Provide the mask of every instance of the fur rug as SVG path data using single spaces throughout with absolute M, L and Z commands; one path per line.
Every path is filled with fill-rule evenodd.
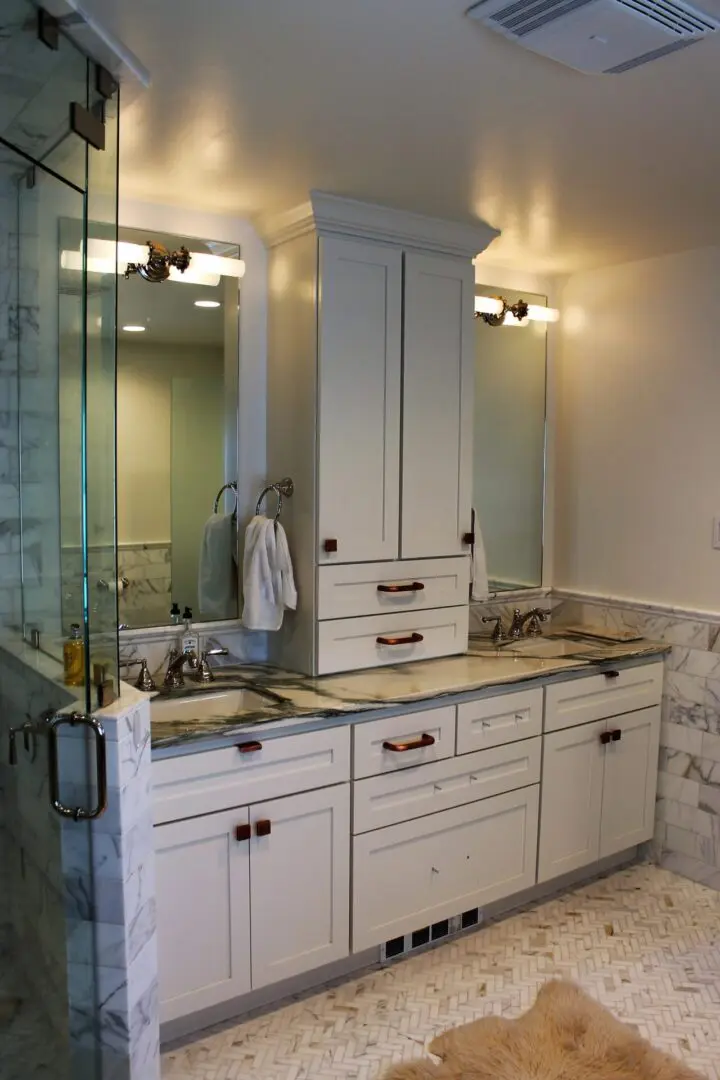
M 700 1075 L 652 1046 L 572 983 L 552 980 L 544 985 L 530 1010 L 516 1020 L 488 1017 L 445 1032 L 429 1043 L 429 1052 L 442 1060 L 438 1063 L 424 1059 L 392 1067 L 382 1080 L 704 1080 Z

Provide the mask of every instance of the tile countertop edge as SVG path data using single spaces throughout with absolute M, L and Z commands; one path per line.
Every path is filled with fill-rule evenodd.
M 266 738 L 369 720 L 410 708 L 421 711 L 439 703 L 454 704 L 494 693 L 512 692 L 541 680 L 544 684 L 564 678 L 582 677 L 602 670 L 607 663 L 627 664 L 635 661 L 650 662 L 670 651 L 664 643 L 644 642 L 607 645 L 604 658 L 574 659 L 522 658 L 538 664 L 537 669 L 494 675 L 489 672 L 483 677 L 449 686 L 431 686 L 409 693 L 392 693 L 392 683 L 411 676 L 422 665 L 422 673 L 426 678 L 433 668 L 466 660 L 468 655 L 485 662 L 506 659 L 502 656 L 473 654 L 405 665 L 401 668 L 383 668 L 313 679 L 285 672 L 285 680 L 296 683 L 296 691 L 305 681 L 308 687 L 300 692 L 318 698 L 315 702 L 302 705 L 291 699 L 291 690 L 287 690 L 287 699 L 265 711 L 253 711 L 243 716 L 219 717 L 187 723 L 162 721 L 153 726 L 151 740 L 153 760 L 227 747 L 236 737 L 262 728 Z M 333 697 L 332 693 L 323 693 L 321 686 L 342 685 L 343 680 L 361 681 L 374 678 L 386 680 L 389 685 L 381 694 L 370 697 Z M 279 697 L 283 697 L 283 673 L 267 668 L 272 680 L 264 685 Z M 257 677 L 251 681 L 263 688 L 262 679 Z M 231 686 L 213 688 L 218 692 Z

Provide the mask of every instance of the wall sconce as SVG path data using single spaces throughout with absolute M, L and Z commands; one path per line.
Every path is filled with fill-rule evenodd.
M 160 283 L 168 279 L 172 268 L 176 269 L 183 275 L 190 265 L 191 260 L 190 251 L 182 245 L 177 251 L 170 252 L 161 244 L 151 241 L 147 241 L 148 252 L 146 263 L 129 262 L 126 267 L 124 276 L 127 280 L 131 275 L 136 273 L 148 282 Z
M 86 259 L 81 250 L 62 250 L 60 262 L 62 269 L 80 271 L 86 269 L 88 273 L 109 274 L 115 272 L 120 276 L 126 276 L 127 264 L 142 264 L 149 254 L 145 246 L 122 241 L 118 242 L 94 238 L 88 241 Z M 222 276 L 243 277 L 245 272 L 244 260 L 200 252 L 189 251 L 188 256 L 189 264 L 184 271 L 178 266 L 170 262 L 168 275 L 159 279 L 198 285 L 218 286 Z M 156 252 L 160 245 L 154 244 Z
M 474 317 L 482 319 L 487 325 L 495 327 L 502 326 L 526 326 L 529 321 L 552 322 L 558 321 L 559 313 L 557 309 L 539 305 L 529 304 L 521 299 L 511 305 L 503 296 L 491 297 L 476 294 L 474 304 Z

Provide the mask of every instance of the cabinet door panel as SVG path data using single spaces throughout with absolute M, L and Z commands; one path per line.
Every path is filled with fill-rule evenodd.
M 538 882 L 544 882 L 598 860 L 604 759 L 605 749 L 599 738 L 606 728 L 606 722 L 602 720 L 544 736 L 538 872 Z
M 468 550 L 462 538 L 471 528 L 473 382 L 473 336 L 474 276 L 471 261 L 436 255 L 409 253 L 405 257 L 405 307 L 403 373 L 403 432 L 401 550 L 402 558 L 456 555 Z
M 345 957 L 349 954 L 349 847 L 350 841 L 349 784 L 337 786 L 252 806 L 250 812 L 252 829 L 251 858 L 252 984 L 256 989 Z M 257 821 L 270 822 L 270 833 L 261 837 L 257 835 Z
M 325 237 L 320 242 L 319 402 L 318 479 L 319 561 L 323 563 L 364 561 L 394 558 L 398 555 L 402 280 L 402 252 L 384 245 Z M 326 540 L 335 541 L 335 550 L 325 551 Z
M 653 837 L 658 766 L 660 727 L 660 707 L 656 706 L 608 720 L 608 731 L 621 731 L 621 738 L 608 743 L 605 752 L 605 761 L 601 826 L 600 857 L 611 855 L 648 840 Z
M 365 834 L 354 838 L 353 950 L 357 952 L 461 912 L 518 892 L 535 884 L 538 811 L 538 785 Z
M 236 840 L 235 827 L 248 825 L 248 809 L 244 808 L 155 827 L 158 958 L 160 985 L 161 1021 L 168 1021 L 247 993 L 250 987 L 249 840 Z

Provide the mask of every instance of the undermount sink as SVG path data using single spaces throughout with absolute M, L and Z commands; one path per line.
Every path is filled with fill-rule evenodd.
M 534 637 L 518 640 L 514 640 L 494 645 L 488 638 L 480 644 L 477 640 L 473 643 L 474 647 L 473 651 L 486 651 L 501 655 L 560 659 L 566 657 L 570 657 L 591 651 L 598 646 L 585 642 L 562 638 L 552 638 Z
M 218 718 L 226 718 L 247 711 L 266 709 L 277 704 L 274 700 L 249 688 L 239 688 L 206 693 L 200 693 L 185 697 L 156 697 L 151 702 L 151 723 L 166 722 L 190 722 Z

